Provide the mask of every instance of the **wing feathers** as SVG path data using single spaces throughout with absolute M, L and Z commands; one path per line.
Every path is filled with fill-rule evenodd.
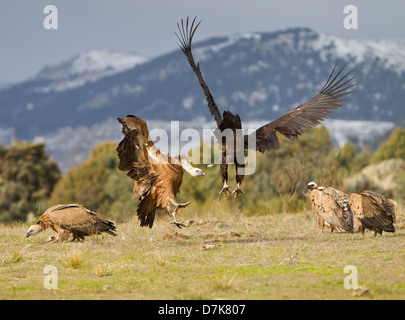
M 77 232 L 84 236 L 106 232 L 112 235 L 117 236 L 114 232 L 116 228 L 113 222 L 104 219 L 97 216 L 97 214 L 81 205 L 77 204 L 65 204 L 61 205 L 57 205 L 50 208 L 43 214 L 50 223 L 57 226 L 62 229 Z
M 341 68 L 335 75 L 336 67 L 335 65 L 327 81 L 319 93 L 306 103 L 288 112 L 279 118 L 263 126 L 251 134 L 256 136 L 256 149 L 261 152 L 268 151 L 278 146 L 272 143 L 275 139 L 276 132 L 281 133 L 291 140 L 295 139 L 304 132 L 304 130 L 315 126 L 328 117 L 334 110 L 344 105 L 342 103 L 349 100 L 344 97 L 355 92 L 354 90 L 350 90 L 358 84 L 353 82 L 356 77 L 349 77 L 351 71 L 343 75 L 343 71 L 345 67 Z M 245 136 L 245 148 L 250 147 L 247 143 L 249 137 Z
M 144 120 L 134 116 L 128 116 L 123 119 L 118 119 L 123 126 L 122 132 L 125 136 L 118 146 L 117 150 L 120 161 L 119 169 L 123 171 L 127 171 L 127 175 L 134 181 L 134 185 L 132 197 L 140 200 L 137 211 L 138 218 L 141 222 L 141 226 L 147 226 L 152 227 L 157 208 L 166 208 L 169 201 L 173 200 L 180 189 L 183 177 L 183 168 L 180 159 L 170 157 L 160 153 L 149 138 L 149 134 L 147 126 Z
M 353 232 L 353 216 L 348 205 L 348 195 L 340 191 L 330 187 L 325 188 L 311 190 L 311 200 L 314 212 L 319 215 L 327 222 L 333 226 L 340 228 L 349 233 Z
M 203 78 L 200 70 L 199 63 L 196 64 L 191 50 L 191 46 L 192 40 L 197 29 L 201 22 L 202 21 L 198 22 L 195 26 L 196 18 L 195 16 L 189 29 L 189 17 L 187 17 L 186 22 L 182 19 L 181 24 L 177 23 L 178 30 L 179 34 L 175 33 L 180 42 L 180 47 L 182 51 L 186 56 L 189 63 L 194 72 L 197 77 L 206 97 L 206 98 L 210 112 L 214 117 L 218 127 L 222 121 L 221 113 L 218 108 L 208 87 Z
M 122 171 L 127 171 L 127 175 L 135 182 L 133 193 L 133 197 L 136 198 L 142 197 L 150 189 L 152 184 L 156 181 L 157 177 L 153 169 L 153 166 L 149 160 L 147 146 L 152 147 L 153 143 L 149 141 L 149 133 L 145 122 L 140 118 L 133 116 L 128 116 L 123 119 L 117 118 L 123 127 L 122 131 L 126 137 L 118 144 L 117 151 L 120 162 L 118 168 Z
M 395 207 L 391 199 L 387 198 L 380 194 L 370 191 L 364 191 L 358 194 L 350 194 L 349 201 L 350 205 L 355 215 L 364 228 L 380 232 L 384 231 L 389 232 L 395 232 L 395 228 L 393 224 L 396 220 L 395 213 Z

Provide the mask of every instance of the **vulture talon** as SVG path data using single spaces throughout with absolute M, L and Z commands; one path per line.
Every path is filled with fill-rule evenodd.
M 191 201 L 187 201 L 189 202 L 178 204 L 177 207 L 180 208 L 184 208 L 190 205 L 191 203 Z
M 177 221 L 173 221 L 169 223 L 173 224 L 180 229 L 182 229 L 184 227 L 188 227 L 187 225 L 181 222 Z
M 237 198 L 239 194 L 245 194 L 246 196 L 246 192 L 245 192 L 238 187 L 231 193 L 235 195 L 234 197 L 235 199 Z
M 220 191 L 219 194 L 220 196 L 223 192 L 227 197 L 227 193 L 230 193 L 230 189 L 229 185 L 226 184 L 228 183 L 224 183 L 224 185 Z
M 229 189 L 229 186 L 225 186 L 220 190 L 219 195 L 219 196 L 223 193 L 225 196 L 227 201 L 229 201 L 228 196 L 228 192 L 229 194 L 231 193 Z

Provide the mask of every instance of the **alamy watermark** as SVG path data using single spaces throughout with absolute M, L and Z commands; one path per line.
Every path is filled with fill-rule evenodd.
M 44 18 L 43 23 L 43 25 L 46 30 L 54 30 L 58 29 L 58 11 L 56 6 L 52 5 L 48 5 L 44 7 L 43 13 L 48 15 Z
M 180 131 L 179 121 L 170 121 L 170 133 L 166 130 L 159 127 L 149 131 L 151 141 L 156 141 L 155 145 L 157 149 L 166 150 L 173 156 L 177 156 L 184 155 L 191 153 L 190 159 L 195 164 L 203 164 L 207 165 L 218 164 L 222 164 L 224 160 L 226 164 L 235 164 L 235 162 L 244 165 L 237 168 L 239 175 L 252 175 L 256 169 L 256 138 L 255 134 L 248 134 L 254 132 L 254 130 L 249 130 L 245 131 L 241 129 L 231 130 L 233 129 L 227 129 L 223 131 L 203 128 L 201 137 L 201 132 L 193 128 L 188 128 Z M 150 162 L 153 163 L 157 160 L 161 163 L 162 159 L 170 162 L 168 156 L 164 153 L 162 157 L 156 158 L 155 155 L 149 155 Z M 199 147 L 202 141 L 202 148 Z
M 47 265 L 44 269 L 43 273 L 48 275 L 46 276 L 45 277 L 43 283 L 45 289 L 49 290 L 58 288 L 58 271 L 56 267 L 52 265 Z
M 356 6 L 352 5 L 348 5 L 346 6 L 345 6 L 343 11 L 346 16 L 344 19 L 343 24 L 344 28 L 348 30 L 355 29 L 353 30 L 357 30 L 358 28 L 358 10 Z
M 355 289 L 354 290 L 359 288 L 358 281 L 358 271 L 356 266 L 351 265 L 347 265 L 344 269 L 344 273 L 349 273 L 349 275 L 348 276 L 344 278 L 344 288 L 348 290 L 353 289 Z

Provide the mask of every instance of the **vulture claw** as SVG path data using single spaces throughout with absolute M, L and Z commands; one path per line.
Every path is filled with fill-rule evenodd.
M 177 221 L 173 221 L 169 223 L 176 225 L 174 226 L 176 226 L 180 229 L 182 229 L 182 227 L 186 227 L 187 226 L 183 223 Z
M 221 190 L 220 189 L 219 195 L 223 193 L 227 196 L 227 193 L 230 193 L 229 187 L 230 189 L 229 185 L 225 184 L 224 185 Z
M 169 223 L 176 225 L 174 226 L 176 226 L 180 229 L 182 229 L 184 227 L 188 227 L 194 222 L 191 220 L 187 220 L 187 222 L 186 223 L 180 222 L 176 220 L 173 221 Z
M 236 198 L 237 198 L 240 193 L 241 195 L 241 193 L 246 195 L 246 192 L 245 192 L 238 187 L 231 193 L 236 195 L 233 197 Z
M 184 208 L 190 205 L 191 203 L 191 201 L 189 201 L 185 203 L 178 204 L 178 208 Z

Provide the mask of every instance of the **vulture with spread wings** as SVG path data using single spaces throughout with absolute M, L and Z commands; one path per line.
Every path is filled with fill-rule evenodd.
M 393 233 L 395 230 L 394 224 L 396 220 L 395 211 L 395 205 L 394 201 L 376 192 L 366 190 L 357 194 L 355 193 L 349 195 L 349 203 L 352 210 L 359 223 L 359 231 L 364 235 L 365 228 L 374 231 L 376 236 L 377 233 L 382 234 L 383 231 Z
M 207 85 L 203 79 L 199 64 L 195 62 L 191 48 L 192 41 L 196 31 L 201 22 L 197 23 L 195 17 L 191 23 L 188 17 L 185 22 L 177 23 L 179 34 L 175 33 L 180 42 L 180 46 L 197 78 L 204 92 L 210 112 L 214 117 L 219 131 L 232 130 L 234 133 L 233 150 L 227 154 L 227 150 L 226 136 L 215 134 L 221 141 L 221 154 L 222 158 L 220 167 L 223 184 L 220 194 L 229 192 L 228 177 L 228 163 L 235 163 L 237 188 L 232 192 L 236 197 L 241 193 L 246 193 L 239 189 L 244 178 L 244 173 L 245 164 L 237 161 L 244 158 L 239 156 L 246 149 L 251 149 L 252 145 L 249 141 L 255 141 L 255 149 L 262 152 L 279 149 L 280 144 L 277 135 L 278 132 L 291 140 L 295 140 L 307 129 L 317 125 L 336 109 L 342 106 L 344 101 L 348 101 L 344 97 L 354 92 L 350 90 L 357 84 L 352 82 L 356 77 L 349 77 L 350 72 L 343 74 L 344 67 L 337 72 L 335 67 L 320 92 L 307 102 L 288 112 L 277 119 L 261 127 L 249 135 L 244 135 L 241 143 L 236 144 L 237 138 L 237 131 L 242 129 L 242 124 L 239 115 L 234 115 L 229 111 L 225 111 L 221 114 Z
M 187 157 L 174 158 L 160 152 L 153 143 L 150 138 L 148 128 L 145 121 L 133 115 L 129 115 L 122 119 L 120 118 L 116 119 L 122 124 L 122 133 L 126 136 L 119 144 L 117 148 L 118 156 L 120 161 L 118 167 L 121 171 L 125 171 L 130 178 L 134 180 L 134 184 L 132 197 L 140 200 L 137 211 L 137 215 L 140 221 L 142 227 L 146 226 L 152 228 L 155 217 L 156 210 L 165 209 L 173 218 L 173 224 L 180 228 L 186 225 L 177 220 L 176 215 L 178 208 L 183 208 L 188 206 L 191 202 L 181 203 L 176 202 L 176 196 L 180 191 L 180 187 L 182 183 L 184 170 L 193 176 L 202 176 L 206 174 L 200 169 L 193 167 Z
M 307 184 L 306 190 L 311 190 L 310 196 L 313 210 L 318 216 L 318 224 L 322 233 L 325 226 L 329 227 L 332 231 L 336 230 L 342 232 L 353 233 L 353 214 L 349 205 L 349 195 L 339 190 L 329 187 L 320 187 L 314 181 Z

